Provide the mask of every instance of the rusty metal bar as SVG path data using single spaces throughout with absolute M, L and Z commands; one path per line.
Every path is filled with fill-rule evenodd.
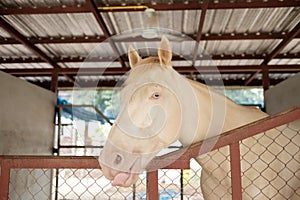
M 58 91 L 58 75 L 59 77 L 58 71 L 57 69 L 53 69 L 52 75 L 51 78 L 51 88 L 50 88 L 52 92 L 54 92 L 56 95 Z
M 240 155 L 240 151 L 239 142 L 229 145 L 230 147 L 230 160 L 231 178 L 232 197 L 233 200 L 242 200 L 242 189 L 241 172 Z
M 182 155 L 180 159 L 189 159 L 197 157 L 200 155 L 228 145 L 236 143 L 247 138 L 263 132 L 282 125 L 289 123 L 298 119 L 300 119 L 300 107 L 298 107 L 285 112 L 284 112 L 264 118 L 259 120 L 232 130 L 226 132 L 221 134 L 220 136 L 216 136 L 205 140 L 206 145 L 212 144 L 213 148 L 209 150 L 201 150 L 201 154 L 199 153 L 202 145 L 205 141 L 201 141 L 192 145 L 189 147 L 178 150 L 156 158 L 157 161 L 153 160 L 157 163 L 157 167 L 160 168 L 164 163 L 162 162 L 162 165 L 160 165 L 159 161 L 162 161 L 167 162 L 167 160 L 173 160 L 179 156 L 177 155 Z
M 104 21 L 104 20 L 100 14 L 94 1 L 92 0 L 86 0 L 86 3 L 88 7 L 93 14 L 96 20 L 103 32 L 105 37 L 111 46 L 113 50 L 117 56 L 117 58 L 120 63 L 122 67 L 126 67 L 126 65 L 124 61 L 121 56 L 122 56 L 119 51 L 113 40 L 111 38 L 112 35 L 110 34 L 109 30 Z
M 234 66 L 230 65 L 228 66 L 223 65 L 219 66 L 214 66 L 216 67 L 208 66 L 203 66 L 195 68 L 188 66 L 179 66 L 181 67 L 174 66 L 174 69 L 180 73 L 187 73 L 191 72 L 196 73 L 200 72 L 203 73 L 212 73 L 216 72 L 225 73 L 236 73 L 255 72 L 262 67 L 259 65 L 240 65 Z M 60 75 L 66 74 L 71 75 L 77 76 L 86 75 L 122 75 L 130 70 L 118 67 L 111 67 L 109 68 L 62 68 L 57 70 Z M 35 68 L 17 69 L 11 68 L 9 69 L 0 69 L 2 71 L 9 74 L 17 76 L 51 76 L 54 70 L 55 69 L 41 69 Z M 268 65 L 269 71 L 275 73 L 294 72 L 296 73 L 300 71 L 300 65 Z
M 34 8 L 30 7 L 26 8 L 13 8 L 1 9 L 0 11 L 0 15 L 11 15 L 30 14 L 50 14 L 69 13 L 85 13 L 90 12 L 90 10 L 84 6 L 78 5 L 76 6 L 66 6 L 52 7 L 48 7 L 42 8 L 44 7 Z
M 262 68 L 262 83 L 264 91 L 268 90 L 270 86 L 270 80 L 269 73 L 269 69 L 268 65 L 263 65 Z
M 6 31 L 13 36 L 20 42 L 25 46 L 31 51 L 37 55 L 48 63 L 55 68 L 62 68 L 54 61 L 45 53 L 36 46 L 27 40 L 27 38 L 20 33 L 13 27 L 1 17 L 0 18 L 0 26 Z M 74 82 L 74 79 L 66 75 L 65 76 L 69 81 Z
M 82 169 L 86 168 L 97 169 L 101 169 L 100 165 L 96 157 L 88 156 L 0 156 L 0 160 L 1 158 L 4 164 L 5 163 L 9 162 L 11 168 L 43 168 L 47 169 L 62 168 L 62 169 L 67 168 L 71 168 Z M 169 165 L 162 167 L 165 169 L 178 169 L 182 168 L 185 169 L 189 169 L 189 160 L 180 158 Z M 155 162 L 151 164 L 156 164 Z M 156 165 L 151 165 L 154 167 Z
M 287 7 L 295 7 L 300 6 L 299 1 L 295 0 L 282 1 L 274 0 L 269 0 L 267 1 L 253 1 L 235 2 L 233 3 L 229 1 L 221 1 L 215 2 L 211 1 L 208 6 L 208 9 L 237 9 L 264 8 Z M 32 8 L 9 8 L 0 10 L 0 15 L 6 15 L 29 14 L 47 14 L 70 13 L 86 13 L 91 11 L 84 5 L 80 4 L 74 6 L 64 6 L 50 7 L 52 8 L 47 7 L 43 8 L 44 7 Z M 147 7 L 152 8 L 159 11 L 170 10 L 196 10 L 201 9 L 201 4 L 196 1 L 190 1 L 187 3 L 173 3 L 169 4 L 169 3 L 146 4 L 140 5 Z M 132 8 L 124 6 L 124 9 L 111 10 L 107 9 L 105 10 L 101 10 L 101 12 L 125 12 L 144 11 L 145 8 L 138 9 Z
M 261 64 L 262 68 L 256 72 L 254 73 L 246 80 L 244 85 L 248 85 L 255 77 L 258 73 L 260 73 L 264 66 L 266 65 L 274 58 L 290 43 L 300 32 L 300 22 L 298 22 L 298 23 L 284 38 L 275 48 L 264 60 Z
M 262 33 L 258 34 L 254 33 L 237 33 L 231 34 L 233 33 L 213 34 L 202 34 L 201 39 L 206 41 L 217 40 L 254 40 L 277 39 L 284 39 L 285 34 L 281 32 L 273 33 Z M 27 40 L 33 44 L 54 44 L 77 43 L 98 43 L 107 42 L 105 37 L 99 35 L 97 36 L 88 36 L 66 37 L 28 37 Z M 154 38 L 150 40 L 139 36 L 131 38 L 125 38 L 119 39 L 115 37 L 114 42 L 140 42 L 159 41 L 162 39 L 158 38 Z M 19 41 L 13 38 L 0 38 L 0 44 L 21 44 Z M 195 34 L 186 34 L 190 38 L 196 40 Z M 299 34 L 294 38 L 300 38 L 300 34 Z
M 263 64 L 267 64 L 287 46 L 300 32 L 300 22 L 298 22 L 298 23 L 284 38 L 276 47 L 264 60 Z
M 157 171 L 152 171 L 147 173 L 147 199 L 150 200 L 157 200 L 159 199 L 158 186 L 158 171 L 156 170 Z
M 21 43 L 25 46 L 31 51 L 37 55 L 55 68 L 61 68 L 57 64 L 41 50 L 37 47 L 28 41 L 27 38 L 20 33 L 7 22 L 1 17 L 0 18 L 0 24 L 3 29 L 13 36 Z
M 226 54 L 219 54 L 221 55 L 215 54 L 217 55 L 213 55 L 204 57 L 196 57 L 196 60 L 242 60 L 244 59 L 249 60 L 253 59 L 262 60 L 266 57 L 264 54 L 234 54 L 230 55 Z M 75 56 L 69 57 L 71 56 L 60 56 L 62 57 L 58 57 L 52 58 L 53 61 L 57 63 L 65 63 L 70 62 L 74 63 L 91 62 L 116 62 L 113 58 L 109 57 L 96 57 L 90 58 L 92 57 L 79 56 L 73 57 Z M 9 64 L 14 63 L 36 63 L 47 62 L 41 58 L 37 57 L 1 57 L 0 59 L 0 63 L 5 63 Z M 296 59 L 300 58 L 300 54 L 280 54 L 275 57 L 277 59 Z M 194 58 L 186 56 L 182 57 L 177 55 L 173 55 L 172 60 L 173 61 L 188 61 L 193 59 Z M 121 56 L 124 61 L 128 61 L 129 60 L 125 56 Z
M 0 158 L 1 165 L 0 168 L 0 200 L 7 200 L 8 198 L 9 193 L 9 189 L 10 171 L 10 163 L 8 162 L 4 159 Z
M 202 31 L 204 24 L 206 13 L 209 2 L 209 0 L 204 0 L 202 5 L 201 8 L 201 12 L 198 28 L 197 34 L 196 41 L 193 53 L 192 66 L 195 66 L 195 62 L 198 55 L 197 56 L 198 52 L 199 44 L 201 39 L 202 33 Z

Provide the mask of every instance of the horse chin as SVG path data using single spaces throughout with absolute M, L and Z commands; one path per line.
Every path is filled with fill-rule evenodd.
M 134 173 L 127 173 L 121 172 L 117 174 L 112 181 L 112 186 L 114 186 L 129 187 L 133 184 L 137 182 L 139 175 L 140 174 Z
M 104 165 L 101 166 L 104 175 L 106 178 L 112 181 L 112 186 L 130 187 L 133 184 L 138 180 L 139 174 L 140 173 L 134 172 L 130 169 L 129 172 L 125 172 L 116 170 Z

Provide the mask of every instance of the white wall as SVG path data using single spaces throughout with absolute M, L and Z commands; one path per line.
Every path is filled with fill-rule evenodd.
M 270 114 L 273 114 L 287 110 L 297 106 L 300 106 L 300 72 L 292 77 L 287 79 L 288 80 L 283 81 L 265 92 L 266 111 Z
M 51 155 L 53 143 L 54 123 L 53 123 L 55 108 L 55 94 L 51 92 L 36 86 L 20 79 L 1 72 L 0 73 L 0 113 L 1 111 L 0 120 L 0 155 L 45 155 Z
M 52 155 L 54 127 L 54 117 L 56 98 L 54 93 L 41 88 L 15 77 L 11 76 L 0 71 L 0 155 Z M 34 198 L 30 195 L 34 193 L 36 198 L 43 197 L 39 199 L 50 199 L 52 174 L 51 170 L 44 171 L 40 169 L 34 170 L 26 169 L 18 170 L 12 169 L 10 179 L 10 190 L 9 199 L 18 199 L 23 200 Z

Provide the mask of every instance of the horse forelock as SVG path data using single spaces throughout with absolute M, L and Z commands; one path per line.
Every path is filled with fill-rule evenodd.
M 128 77 L 124 83 L 123 86 L 134 85 L 132 84 L 137 85 L 142 83 L 143 82 L 152 82 L 161 81 L 167 74 L 161 72 L 164 72 L 172 69 L 170 66 L 168 70 L 166 67 L 162 67 L 160 64 L 159 59 L 158 57 L 148 57 L 138 62 L 136 66 L 129 71 L 128 76 Z

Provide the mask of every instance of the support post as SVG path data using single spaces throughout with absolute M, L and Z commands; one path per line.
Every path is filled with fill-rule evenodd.
M 231 173 L 231 177 L 232 195 L 232 199 L 237 200 L 242 200 L 242 193 L 241 174 L 240 157 L 240 153 L 239 142 L 235 143 L 230 145 L 230 159 Z
M 0 162 L 1 162 L 0 171 L 0 200 L 7 200 L 8 198 L 9 193 L 9 189 L 10 171 L 10 166 L 8 162 L 3 159 L 1 159 Z
M 147 172 L 147 199 L 150 200 L 157 200 L 159 199 L 158 188 L 158 172 L 157 170 L 155 171 Z
M 55 93 L 56 95 L 58 91 L 58 71 L 57 69 L 53 69 L 52 75 L 51 78 L 51 91 Z
M 262 83 L 264 91 L 268 90 L 270 85 L 269 70 L 269 69 L 268 65 L 263 65 L 262 68 Z

